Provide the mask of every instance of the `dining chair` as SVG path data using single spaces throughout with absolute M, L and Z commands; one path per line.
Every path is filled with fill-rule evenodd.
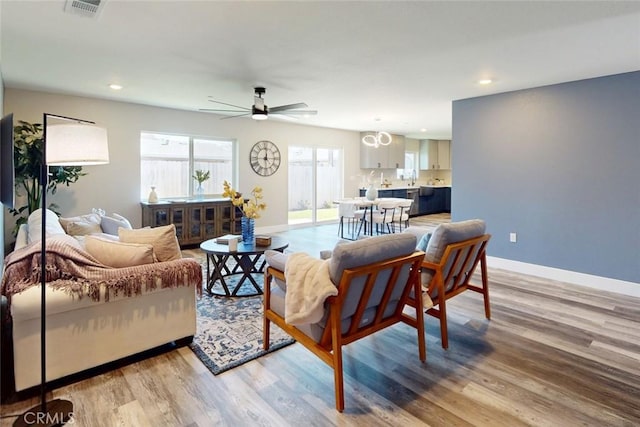
M 393 220 L 394 226 L 398 225 L 398 231 L 402 232 L 403 228 L 403 224 L 405 229 L 409 226 L 409 213 L 414 200 L 410 199 L 402 199 L 397 202 Z
M 371 216 L 365 216 L 365 221 L 371 222 L 370 227 L 373 232 L 373 224 L 375 227 L 377 234 L 390 234 L 394 232 L 391 226 L 393 222 L 395 209 L 396 207 L 397 201 L 392 199 L 380 199 L 377 205 L 377 210 L 373 211 Z M 386 232 L 384 231 L 386 226 Z
M 356 207 L 354 214 L 355 220 L 359 223 L 358 230 L 356 234 L 356 239 L 360 236 L 363 226 L 365 234 L 367 234 L 367 225 L 365 222 L 365 217 L 369 217 L 370 209 L 374 208 L 372 202 L 365 197 L 355 197 L 354 200 Z
M 352 199 L 340 199 L 338 203 L 339 226 L 338 233 L 341 238 L 345 240 L 344 230 L 346 221 L 347 233 L 351 236 L 346 238 L 350 240 L 355 240 L 356 236 L 356 224 L 359 219 L 356 218 L 357 202 Z

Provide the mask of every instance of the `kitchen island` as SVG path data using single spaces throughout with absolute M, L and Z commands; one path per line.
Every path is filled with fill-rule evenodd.
M 401 186 L 385 188 L 378 188 L 378 198 L 385 198 L 391 197 L 396 198 L 408 198 L 414 200 L 410 214 L 410 216 L 415 216 L 440 213 L 451 212 L 451 185 L 416 185 L 414 186 Z M 365 196 L 366 189 L 360 189 L 359 192 L 361 197 Z

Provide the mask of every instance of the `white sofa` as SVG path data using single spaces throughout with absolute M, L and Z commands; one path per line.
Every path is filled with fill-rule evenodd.
M 147 284 L 128 297 L 124 291 L 107 293 L 105 286 L 101 284 L 99 301 L 86 295 L 81 298 L 64 291 L 52 289 L 49 285 L 46 290 L 47 339 L 47 381 L 57 379 L 165 344 L 175 342 L 182 344 L 190 342 L 196 330 L 196 293 L 201 291 L 202 273 L 199 263 L 192 259 L 172 259 L 139 266 L 117 268 L 105 267 L 92 267 L 111 281 L 121 272 L 128 277 L 136 271 L 142 269 L 160 272 L 174 271 L 175 283 L 163 283 L 154 275 L 155 288 Z M 20 391 L 39 384 L 41 380 L 40 363 L 40 319 L 41 295 L 40 286 L 32 286 L 9 297 L 13 328 L 13 343 L 15 390 Z M 10 267 L 7 263 L 14 254 L 28 250 L 34 246 L 30 241 L 29 231 L 39 230 L 29 219 L 30 224 L 22 226 L 17 239 L 16 250 L 7 256 L 3 281 L 3 293 L 6 278 Z M 67 240 L 53 232 L 47 239 L 47 249 L 51 242 Z M 56 215 L 47 213 L 47 229 L 49 229 L 49 217 L 57 221 Z M 74 248 L 69 249 L 81 254 L 86 247 L 79 245 L 79 252 Z M 122 246 L 128 249 L 136 245 Z

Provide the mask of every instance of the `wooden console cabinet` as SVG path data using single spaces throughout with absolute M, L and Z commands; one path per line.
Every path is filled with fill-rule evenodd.
M 174 202 L 163 201 L 158 203 L 141 202 L 142 210 L 142 226 L 156 227 L 171 224 L 175 224 L 178 241 L 181 246 L 198 245 L 206 240 L 227 234 L 241 234 L 241 211 L 232 205 L 229 199 L 210 199 L 208 200 L 197 200 Z

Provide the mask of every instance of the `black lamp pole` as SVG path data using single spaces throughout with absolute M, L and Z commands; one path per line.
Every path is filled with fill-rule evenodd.
M 41 264 L 40 268 L 41 306 L 41 367 L 40 404 L 31 408 L 22 414 L 13 424 L 16 427 L 30 426 L 47 427 L 61 426 L 67 423 L 73 415 L 73 404 L 70 400 L 58 399 L 47 402 L 46 397 L 46 205 L 46 199 L 48 183 L 48 168 L 46 151 L 47 137 L 47 118 L 51 117 L 57 119 L 76 122 L 82 124 L 93 125 L 95 122 L 51 114 L 43 113 L 43 132 L 42 157 L 40 173 L 41 197 Z

